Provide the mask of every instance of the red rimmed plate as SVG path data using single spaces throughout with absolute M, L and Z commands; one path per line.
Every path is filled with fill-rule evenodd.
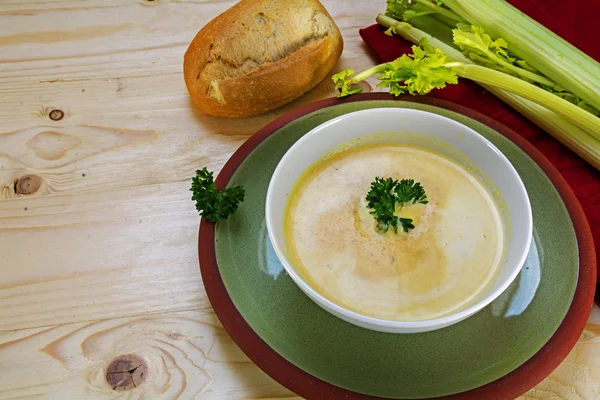
M 582 210 L 573 193 L 558 172 L 537 150 L 517 134 L 492 119 L 455 104 L 427 98 L 402 97 L 399 101 L 446 109 L 480 122 L 511 140 L 533 159 L 548 177 L 564 201 L 574 227 L 579 254 L 579 270 L 572 277 L 577 286 L 575 293 L 556 293 L 556 298 L 562 297 L 562 303 L 553 305 L 557 309 L 564 305 L 565 314 L 558 312 L 554 315 L 555 325 L 547 324 L 542 329 L 548 337 L 532 335 L 532 340 L 519 351 L 506 357 L 506 363 L 499 362 L 487 373 L 473 371 L 456 377 L 444 376 L 449 382 L 438 379 L 441 385 L 438 389 L 432 381 L 425 390 L 416 385 L 403 391 L 385 387 L 385 381 L 372 386 L 355 384 L 364 373 L 352 379 L 352 370 L 345 377 L 327 372 L 327 360 L 310 361 L 310 344 L 292 346 L 288 350 L 269 330 L 268 319 L 258 320 L 256 315 L 270 314 L 257 312 L 260 303 L 256 298 L 266 290 L 262 287 L 259 293 L 251 293 L 234 280 L 248 269 L 236 269 L 234 260 L 227 258 L 223 249 L 227 244 L 230 254 L 241 252 L 246 242 L 256 239 L 243 233 L 253 216 L 260 212 L 259 205 L 245 202 L 231 219 L 219 225 L 220 235 L 215 235 L 215 226 L 202 221 L 199 243 L 200 264 L 205 286 L 210 300 L 225 328 L 240 347 L 258 366 L 282 384 L 305 398 L 331 399 L 344 398 L 367 399 L 376 397 L 363 394 L 400 398 L 422 398 L 460 392 L 443 398 L 464 399 L 513 398 L 532 388 L 552 371 L 563 360 L 579 338 L 591 310 L 595 284 L 595 256 L 590 230 Z M 239 172 L 238 168 L 256 148 L 277 132 L 306 115 L 323 116 L 333 106 L 360 102 L 391 101 L 388 94 L 364 94 L 343 100 L 329 99 L 301 108 L 278 119 L 252 136 L 231 158 L 217 178 L 217 185 L 224 187 L 236 173 L 234 184 L 249 182 L 248 173 Z M 215 245 L 215 239 L 228 238 L 230 243 Z M 248 278 L 246 286 L 251 287 L 252 278 Z M 467 329 L 460 334 L 472 334 Z M 485 347 L 485 340 L 479 344 Z M 260 181 L 253 188 L 260 186 Z

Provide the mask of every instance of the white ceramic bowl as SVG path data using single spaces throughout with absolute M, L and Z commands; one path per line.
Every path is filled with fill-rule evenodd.
M 279 259 L 289 275 L 305 294 L 327 311 L 348 322 L 366 328 L 383 332 L 414 333 L 439 329 L 459 322 L 479 311 L 500 295 L 514 280 L 524 264 L 532 238 L 532 217 L 529 199 L 522 181 L 511 163 L 492 143 L 473 130 L 455 121 L 439 115 L 418 110 L 394 108 L 364 110 L 344 115 L 329 121 L 311 130 L 291 147 L 280 161 L 271 179 L 266 198 L 266 224 L 270 240 Z M 301 278 L 287 258 L 283 230 L 284 214 L 288 197 L 298 179 L 307 168 L 335 147 L 353 139 L 385 132 L 387 143 L 392 140 L 404 143 L 415 144 L 434 150 L 462 163 L 469 163 L 490 189 L 496 188 L 505 204 L 499 208 L 505 231 L 503 260 L 493 280 L 475 302 L 460 311 L 440 318 L 418 321 L 391 321 L 366 316 L 346 309 L 322 296 Z

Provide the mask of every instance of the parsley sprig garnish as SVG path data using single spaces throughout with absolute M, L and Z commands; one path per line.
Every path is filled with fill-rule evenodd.
M 213 179 L 213 173 L 208 171 L 206 167 L 201 170 L 196 170 L 196 176 L 192 178 L 192 185 L 190 191 L 193 191 L 192 200 L 196 201 L 196 208 L 202 217 L 209 221 L 214 223 L 221 219 L 225 219 L 237 210 L 239 203 L 244 200 L 245 192 L 241 186 L 232 187 L 221 190 L 218 190 Z
M 396 182 L 395 192 L 397 199 L 397 203 L 402 204 L 406 204 L 411 202 L 414 203 L 428 204 L 427 196 L 424 189 L 420 183 L 416 182 L 412 179 L 404 179 L 399 182 L 400 183 Z
M 399 183 L 391 178 L 382 178 L 376 177 L 374 182 L 371 183 L 371 187 L 366 197 L 367 205 L 371 210 L 370 213 L 375 216 L 377 223 L 377 228 L 383 232 L 387 232 L 391 225 L 397 233 L 398 218 L 395 214 L 395 203 L 396 205 L 395 187 Z
M 384 178 L 376 177 L 372 183 L 369 191 L 366 197 L 367 207 L 371 209 L 370 213 L 374 216 L 377 222 L 377 229 L 385 233 L 391 228 L 397 233 L 399 224 L 404 232 L 408 232 L 415 227 L 412 219 L 399 217 L 395 213 L 397 204 L 401 206 L 411 203 L 427 204 L 428 202 L 426 193 L 422 185 L 412 179 L 405 179 L 398 181 L 391 178 Z

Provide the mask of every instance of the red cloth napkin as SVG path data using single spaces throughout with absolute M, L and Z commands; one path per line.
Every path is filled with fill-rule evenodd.
M 450 85 L 441 90 L 435 90 L 427 95 L 440 99 L 451 101 L 476 110 L 495 119 L 516 131 L 531 143 L 549 159 L 569 183 L 582 205 L 591 227 L 595 242 L 596 253 L 600 256 L 600 172 L 591 166 L 562 144 L 500 100 L 473 82 L 463 79 L 456 85 Z M 596 0 L 511 0 L 510 3 L 595 59 L 600 61 L 600 45 L 598 45 L 598 22 L 600 18 L 600 1 Z M 360 36 L 382 62 L 389 62 L 403 54 L 411 52 L 411 43 L 397 36 L 389 37 L 383 33 L 384 29 L 377 25 L 360 30 Z M 386 8 L 383 1 L 382 8 Z

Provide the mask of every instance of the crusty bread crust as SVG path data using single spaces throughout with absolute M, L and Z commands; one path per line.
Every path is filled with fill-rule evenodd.
M 240 117 L 255 115 L 270 111 L 299 97 L 324 79 L 338 60 L 342 52 L 343 42 L 340 32 L 328 13 L 318 0 L 243 0 L 214 19 L 201 29 L 188 47 L 184 57 L 184 77 L 189 93 L 196 104 L 207 113 L 215 116 Z

